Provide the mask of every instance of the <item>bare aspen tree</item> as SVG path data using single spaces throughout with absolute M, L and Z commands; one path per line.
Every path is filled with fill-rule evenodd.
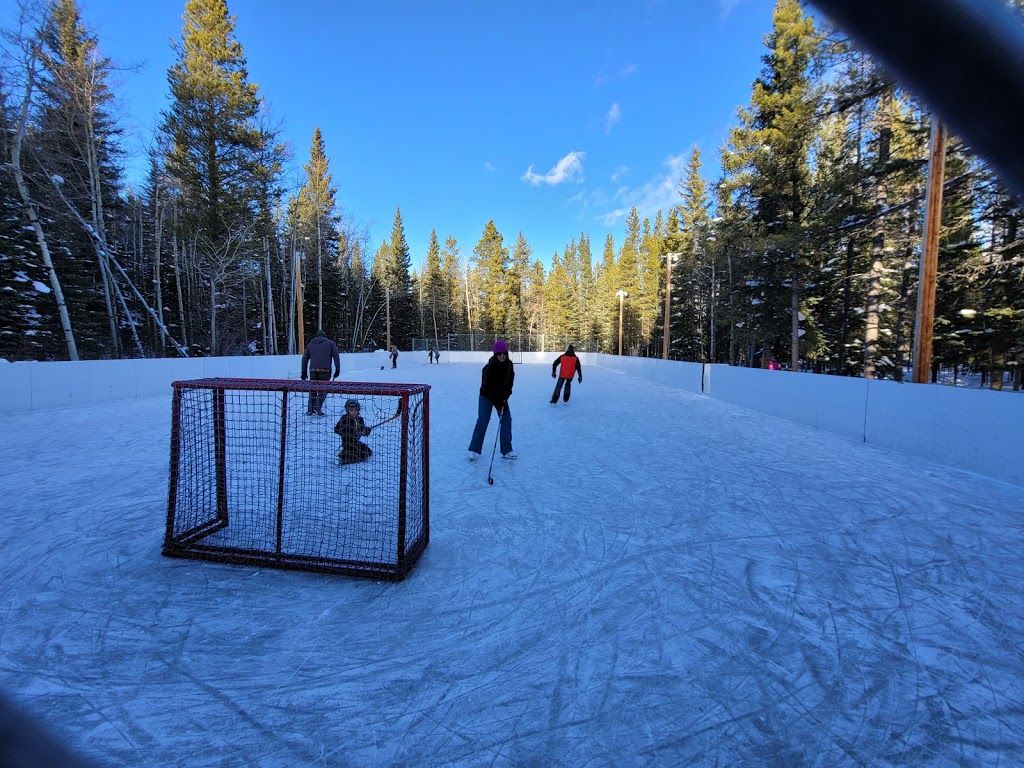
M 29 36 L 20 33 L 14 42 L 23 55 L 24 86 L 17 121 L 13 127 L 13 137 L 11 153 L 11 167 L 19 194 L 39 248 L 41 256 L 57 306 L 61 325 L 70 360 L 77 361 L 79 356 L 69 314 L 59 278 L 51 256 L 48 240 L 39 215 L 38 206 L 29 189 L 24 170 L 22 153 L 27 132 L 40 61 L 41 41 L 37 33 Z

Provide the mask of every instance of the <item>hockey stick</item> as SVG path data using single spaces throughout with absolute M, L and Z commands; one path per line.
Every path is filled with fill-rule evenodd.
M 401 415 L 402 411 L 402 400 L 398 400 L 398 407 L 394 415 L 374 425 L 370 425 L 369 429 L 374 429 L 393 420 L 397 418 Z
M 492 451 L 488 473 L 488 483 L 493 486 L 494 482 L 492 475 L 493 464 L 501 428 L 501 419 L 504 412 L 504 407 L 499 412 L 499 418 L 496 432 L 494 445 Z

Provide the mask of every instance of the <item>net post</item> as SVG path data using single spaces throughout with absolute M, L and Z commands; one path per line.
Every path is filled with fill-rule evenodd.
M 423 511 L 424 539 L 423 544 L 424 548 L 429 542 L 429 469 L 430 465 L 429 446 L 429 439 L 425 439 L 423 446 L 423 472 L 421 493 L 423 500 Z M 429 387 L 422 396 L 423 430 L 425 435 L 429 435 Z
M 173 390 L 172 401 L 172 422 L 170 442 L 170 480 L 168 488 L 168 502 L 164 548 L 172 547 L 173 541 L 175 513 L 177 498 L 177 489 L 179 473 L 179 458 L 180 454 L 179 439 L 179 424 L 181 408 L 181 400 L 182 394 L 180 388 L 175 381 L 172 385 Z
M 408 433 L 409 411 L 409 396 L 407 392 L 402 392 L 400 406 L 402 411 L 400 439 L 400 458 L 399 477 L 396 562 L 398 573 L 404 575 L 407 569 L 405 540 L 407 524 L 406 513 L 408 474 Z
M 226 455 L 226 420 L 225 387 L 213 387 L 213 415 L 216 511 L 217 519 L 227 523 L 228 517 Z
M 287 428 L 288 400 L 288 388 L 282 388 L 281 393 L 280 444 L 278 471 L 278 485 L 276 519 L 276 555 L 281 556 L 283 549 L 284 490 L 285 486 L 286 465 Z

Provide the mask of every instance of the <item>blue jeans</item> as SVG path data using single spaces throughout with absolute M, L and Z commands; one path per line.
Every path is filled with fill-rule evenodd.
M 496 404 L 484 396 L 480 396 L 478 406 L 478 417 L 468 450 L 478 453 L 482 453 L 483 442 L 490 418 L 492 408 L 499 410 L 500 415 L 499 430 L 500 449 L 502 454 L 512 451 L 512 435 L 510 410 L 506 407 L 502 413 L 500 409 L 500 404 Z

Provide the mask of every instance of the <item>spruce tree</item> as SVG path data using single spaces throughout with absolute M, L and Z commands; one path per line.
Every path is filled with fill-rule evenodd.
M 490 220 L 485 227 L 480 239 L 473 250 L 475 263 L 480 279 L 479 293 L 481 305 L 480 327 L 486 334 L 505 337 L 511 329 L 511 320 L 513 316 L 513 298 L 509 276 L 509 253 L 503 242 L 503 237 L 496 227 L 494 221 Z
M 261 248 L 252 207 L 261 192 L 262 161 L 273 136 L 259 123 L 257 86 L 249 82 L 243 48 L 234 38 L 235 23 L 224 0 L 187 0 L 181 42 L 174 45 L 178 60 L 168 71 L 172 105 L 163 113 L 161 129 L 167 140 L 166 169 L 182 197 L 177 234 L 190 251 L 186 258 L 196 273 L 193 312 L 199 312 L 202 321 L 194 326 L 205 330 L 206 347 L 213 355 L 243 349 L 248 331 L 244 300 L 251 291 Z
M 740 110 L 741 126 L 730 131 L 730 148 L 723 156 L 723 167 L 733 177 L 731 183 L 748 201 L 756 231 L 756 240 L 744 256 L 746 279 L 737 293 L 744 295 L 750 321 L 761 338 L 762 366 L 767 367 L 770 358 L 788 347 L 791 368 L 799 367 L 799 341 L 800 289 L 804 277 L 803 240 L 809 189 L 809 152 L 816 126 L 814 116 L 821 97 L 811 81 L 811 69 L 818 51 L 819 38 L 811 18 L 804 15 L 797 0 L 778 0 L 773 15 L 773 32 L 765 38 L 769 52 L 763 57 L 764 69 L 754 84 L 750 110 Z
M 346 243 L 340 232 L 340 217 L 336 209 L 337 188 L 333 183 L 321 131 L 317 126 L 312 136 L 308 161 L 304 166 L 305 180 L 298 194 L 295 209 L 295 224 L 297 241 L 303 244 L 306 337 L 310 339 L 317 329 L 323 329 L 332 339 L 344 335 L 345 296 L 347 281 L 347 252 Z

